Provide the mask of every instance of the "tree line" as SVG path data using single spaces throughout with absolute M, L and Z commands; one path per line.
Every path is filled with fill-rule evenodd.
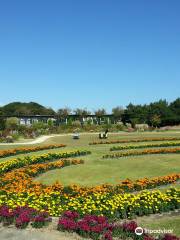
M 123 109 L 121 106 L 114 107 L 111 112 L 113 120 L 121 121 L 125 124 L 130 122 L 133 128 L 136 124 L 147 124 L 151 126 L 157 127 L 169 125 L 175 125 L 180 124 L 180 98 L 178 98 L 174 101 L 169 103 L 165 100 L 160 100 L 149 104 L 139 105 L 135 105 L 131 103 Z M 107 111 L 103 108 L 95 110 L 93 113 L 85 108 L 78 108 L 73 110 L 67 107 L 61 108 L 56 111 L 51 108 L 47 108 L 39 104 L 34 102 L 26 103 L 17 102 L 13 102 L 4 106 L 0 108 L 0 116 L 18 116 L 27 115 L 25 116 L 34 115 L 53 115 L 61 119 L 65 118 L 69 115 L 73 114 L 77 115 L 81 117 L 89 115 L 94 114 L 98 117 L 106 115 Z

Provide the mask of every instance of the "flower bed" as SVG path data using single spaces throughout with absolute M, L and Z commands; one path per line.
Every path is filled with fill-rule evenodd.
M 180 140 L 180 138 L 178 137 L 161 137 L 157 138 L 157 137 L 155 138 L 138 138 L 134 139 L 136 138 L 132 139 L 118 140 L 102 141 L 90 142 L 89 145 L 107 144 L 125 143 L 140 142 L 156 141 L 174 141 L 178 140 L 176 141 Z
M 15 192 L 23 192 L 23 188 L 26 191 L 35 192 L 39 194 L 47 191 L 47 187 L 39 183 L 33 181 L 33 178 L 40 174 L 53 169 L 60 168 L 73 164 L 81 164 L 85 162 L 83 160 L 75 159 L 63 159 L 58 161 L 47 163 L 34 164 L 25 166 L 22 168 L 15 169 L 7 173 L 1 174 L 0 179 L 0 190 L 10 191 Z M 64 187 L 58 183 L 55 184 L 56 191 L 57 190 L 63 194 L 67 194 L 70 196 L 76 196 L 80 195 L 83 196 L 95 193 L 120 193 L 136 191 L 155 188 L 155 187 L 174 183 L 180 179 L 180 174 L 172 174 L 164 176 L 151 178 L 145 178 L 134 180 L 126 179 L 114 185 L 106 184 L 101 185 L 92 187 L 86 187 L 75 185 Z M 48 186 L 48 189 L 51 189 L 51 186 Z
M 52 145 L 37 146 L 22 148 L 17 148 L 6 150 L 0 150 L 0 158 L 11 156 L 19 154 L 33 152 L 49 149 L 61 148 L 67 146 L 63 144 L 50 144 Z
M 37 212 L 48 211 L 51 216 L 58 216 L 67 210 L 73 211 L 77 211 L 80 216 L 83 216 L 87 214 L 102 215 L 111 218 L 132 218 L 132 217 L 164 212 L 180 208 L 180 190 L 175 189 L 171 189 L 163 193 L 159 191 L 144 191 L 132 194 L 124 192 L 141 190 L 147 188 L 152 188 L 156 186 L 175 182 L 180 178 L 180 174 L 174 174 L 162 177 L 150 179 L 141 179 L 134 181 L 128 179 L 120 182 L 117 186 L 105 185 L 92 188 L 86 188 L 75 186 L 64 187 L 58 183 L 48 186 L 44 185 L 33 180 L 33 177 L 46 171 L 56 168 L 61 168 L 73 164 L 79 164 L 84 162 L 82 160 L 74 159 L 63 159 L 53 162 L 47 162 L 59 158 L 83 155 L 90 153 L 89 151 L 71 151 L 73 152 L 57 153 L 52 153 L 36 156 L 26 157 L 8 161 L 0 164 L 0 170 L 1 174 L 0 178 L 0 205 L 2 206 L 7 205 L 11 211 L 9 212 L 12 222 L 14 218 L 11 214 L 18 207 L 27 207 L 35 209 Z M 18 214 L 16 225 L 21 228 L 25 227 L 30 218 L 29 216 L 21 214 L 20 218 Z M 40 227 L 44 224 L 41 216 L 38 215 L 32 223 L 33 227 Z M 23 225 L 20 223 L 24 221 Z
M 27 206 L 23 207 L 17 207 L 14 209 L 13 210 L 8 207 L 9 206 L 4 205 L 0 206 L 0 223 L 1 221 L 3 225 L 6 226 L 13 224 L 19 229 L 22 229 L 27 227 L 30 222 L 33 228 L 40 228 L 46 225 L 50 222 L 51 222 L 51 218 L 49 216 L 48 212 L 43 211 L 41 212 Z
M 135 194 L 125 193 L 126 194 L 118 193 L 96 193 L 88 194 L 84 196 L 78 195 L 73 196 L 66 193 L 62 194 L 59 190 L 60 186 L 55 184 L 45 188 L 43 192 L 40 184 L 35 185 L 36 189 L 32 188 L 33 191 L 27 190 L 26 192 L 22 185 L 23 192 L 17 192 L 5 190 L 0 190 L 0 205 L 6 204 L 13 209 L 18 206 L 25 206 L 27 205 L 36 209 L 40 211 L 45 210 L 49 211 L 50 215 L 57 216 L 66 210 L 72 210 L 77 211 L 81 215 L 92 213 L 93 214 L 104 215 L 108 217 L 115 218 L 124 218 L 131 217 L 136 215 L 140 216 L 145 215 L 164 212 L 180 208 L 180 190 L 175 189 L 171 189 L 163 193 L 157 190 L 151 192 L 146 190 Z
M 61 191 L 63 187 L 63 186 L 57 183 L 55 185 L 49 186 L 44 185 L 37 182 L 33 181 L 33 178 L 47 171 L 54 169 L 62 168 L 71 165 L 75 165 L 84 163 L 84 161 L 83 160 L 75 159 L 61 159 L 61 160 L 54 162 L 47 163 L 43 164 L 39 164 L 29 165 L 22 168 L 16 169 L 2 175 L 1 174 L 0 181 L 0 190 L 10 192 L 20 193 L 23 192 L 36 193 L 36 195 L 40 195 L 42 193 L 46 193 L 51 192 L 56 189 L 57 190 Z
M 57 229 L 60 231 L 73 232 L 75 232 L 84 238 L 88 238 L 96 240 L 112 240 L 118 237 L 118 239 L 128 239 L 130 238 L 135 240 L 139 239 L 144 240 L 179 240 L 179 238 L 174 235 L 168 234 L 154 238 L 154 237 L 146 233 L 146 232 L 143 228 L 142 230 L 142 234 L 138 236 L 136 235 L 135 231 L 138 226 L 136 222 L 134 221 L 129 221 L 122 223 L 109 222 L 109 221 L 106 217 L 102 216 L 92 215 L 87 215 L 82 218 L 81 219 L 79 215 L 77 212 L 71 211 L 67 211 L 63 213 L 63 214 L 59 219 L 58 225 Z
M 48 210 L 52 216 L 57 216 L 62 212 L 66 210 L 77 210 L 82 215 L 89 213 L 100 214 L 113 217 L 125 218 L 134 215 L 141 215 L 171 210 L 179 207 L 179 200 L 180 191 L 176 190 L 172 190 L 163 194 L 162 192 L 156 191 L 151 193 L 145 192 L 147 196 L 146 199 L 151 195 L 146 207 L 143 193 L 133 194 L 123 193 L 126 192 L 135 191 L 175 182 L 180 178 L 180 174 L 174 174 L 162 177 L 149 179 L 141 179 L 134 181 L 127 179 L 114 186 L 110 185 L 104 185 L 90 188 L 74 186 L 64 187 L 58 183 L 49 186 L 33 181 L 33 177 L 46 171 L 56 168 L 61 168 L 73 164 L 79 164 L 84 162 L 82 160 L 74 159 L 63 159 L 55 162 L 27 165 L 22 168 L 15 169 L 7 173 L 1 174 L 0 183 L 0 205 L 6 204 L 13 209 L 18 206 L 23 206 L 27 205 L 38 210 Z M 155 199 L 159 198 L 159 202 L 157 205 L 156 200 L 152 201 L 153 196 Z
M 102 157 L 105 158 L 117 158 L 129 156 L 145 155 L 150 154 L 167 154 L 180 153 L 180 147 L 178 148 L 171 148 L 155 149 L 147 149 L 138 151 L 134 151 L 120 152 L 112 154 L 107 154 Z
M 132 145 L 122 146 L 124 145 L 118 146 L 112 146 L 114 147 L 110 148 L 110 151 L 125 150 L 131 149 L 144 148 L 160 147 L 168 147 L 172 146 L 172 147 L 176 146 L 180 146 L 180 142 L 164 142 L 162 143 L 149 144 L 141 145 Z
M 148 189 L 152 189 L 158 187 L 158 186 L 162 186 L 170 184 L 173 184 L 180 179 L 180 173 L 178 174 L 172 174 L 164 176 L 159 177 L 147 178 L 143 178 L 135 180 L 126 179 L 121 181 L 117 184 L 104 184 L 96 186 L 90 187 L 85 187 L 76 185 L 66 186 L 68 187 L 63 187 L 62 192 L 62 193 L 66 193 L 70 196 L 85 196 L 90 195 L 96 193 L 106 193 L 113 194 L 137 191 Z
M 65 211 L 59 219 L 57 227 L 57 231 L 75 232 L 84 238 L 88 238 L 96 240 L 112 240 L 117 237 L 123 239 L 131 238 L 135 240 L 139 239 L 146 240 L 179 240 L 179 238 L 174 235 L 166 234 L 163 236 L 159 236 L 155 238 L 145 232 L 145 230 L 142 231 L 142 235 L 138 237 L 135 232 L 135 231 L 138 226 L 135 221 L 127 221 L 122 223 L 110 222 L 107 218 L 103 216 L 93 215 L 86 215 L 82 217 L 75 211 Z M 40 212 L 32 208 L 27 206 L 23 207 L 18 207 L 12 210 L 5 205 L 1 205 L 0 208 L 0 221 L 4 226 L 8 226 L 14 224 L 18 229 L 22 229 L 26 228 L 30 223 L 33 228 L 41 228 L 45 226 L 52 221 L 51 217 L 49 216 L 48 212 L 44 211 Z
M 75 151 L 61 152 L 47 153 L 36 156 L 29 156 L 13 159 L 9 160 L 5 162 L 0 163 L 0 174 L 2 174 L 16 168 L 20 168 L 24 166 L 39 163 L 43 163 L 49 161 L 55 160 L 60 158 L 64 158 L 80 156 L 86 155 L 91 153 L 90 151 L 82 150 L 73 150 Z

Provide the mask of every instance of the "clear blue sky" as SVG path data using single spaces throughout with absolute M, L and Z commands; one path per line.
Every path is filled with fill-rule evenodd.
M 79 107 L 86 107 L 91 110 L 104 106 L 108 111 L 114 106 L 120 105 L 125 106 L 130 102 L 137 104 L 147 103 L 166 98 L 169 102 L 180 96 L 180 0 L 174 0 L 88 0 L 33 0 L 29 1 L 19 0 L 0 1 L 0 104 L 6 104 L 12 101 L 35 101 L 46 106 L 50 106 L 56 109 L 60 107 L 67 106 L 74 108 Z

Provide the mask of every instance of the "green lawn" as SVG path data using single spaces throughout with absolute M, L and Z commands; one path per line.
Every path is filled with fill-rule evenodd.
M 154 215 L 156 216 L 146 216 L 138 218 L 136 220 L 138 223 L 138 225 L 144 228 L 152 230 L 164 229 L 169 230 L 173 229 L 173 234 L 180 236 L 180 213 L 179 213 L 172 215 L 174 214 L 160 216 Z M 154 235 L 156 235 L 155 233 Z
M 180 172 L 180 161 L 179 154 L 154 155 L 150 155 L 130 157 L 126 157 L 118 159 L 102 159 L 102 155 L 108 153 L 110 148 L 113 145 L 93 145 L 89 146 L 88 143 L 93 140 L 98 140 L 97 136 L 91 135 L 86 136 L 81 136 L 80 140 L 72 140 L 70 136 L 66 137 L 59 137 L 53 138 L 48 140 L 48 143 L 59 143 L 61 142 L 67 144 L 66 149 L 82 148 L 91 150 L 92 154 L 84 157 L 85 162 L 83 165 L 71 166 L 61 169 L 53 170 L 43 174 L 36 179 L 46 184 L 54 183 L 57 180 L 65 185 L 73 184 L 74 183 L 84 185 L 95 185 L 105 183 L 118 183 L 118 181 L 126 178 L 130 178 L 135 179 L 143 177 L 149 177 L 160 176 L 172 173 Z M 115 139 L 141 137 L 152 137 L 167 136 L 167 134 L 162 133 L 150 134 L 152 133 L 144 134 L 141 133 L 137 134 L 129 134 L 125 134 L 110 136 L 109 139 Z M 173 137 L 175 135 L 168 133 L 168 137 L 169 136 Z

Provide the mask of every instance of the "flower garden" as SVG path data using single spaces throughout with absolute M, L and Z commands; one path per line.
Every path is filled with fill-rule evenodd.
M 180 139 L 179 137 L 158 137 L 152 138 L 154 137 L 150 138 L 149 137 L 147 138 L 137 138 L 133 139 L 119 140 L 103 141 L 97 141 L 89 142 L 89 145 L 93 145 L 106 144 L 110 144 L 125 143 L 129 143 L 136 142 L 134 143 L 141 142 L 160 141 L 179 141 Z
M 134 151 L 120 152 L 113 154 L 108 154 L 103 156 L 103 158 L 115 158 L 129 156 L 143 155 L 152 154 L 169 154 L 169 153 L 173 154 L 180 153 L 180 147 L 176 148 L 170 148 L 154 149 L 147 149 L 138 151 Z
M 43 150 L 52 149 L 59 148 L 67 146 L 63 144 L 49 144 L 51 145 L 37 146 L 31 147 L 21 148 L 17 148 L 6 150 L 1 150 L 0 153 L 0 158 L 11 156 L 13 156 L 19 154 L 34 152 Z
M 89 145 L 89 138 L 86 144 L 86 148 L 80 148 L 73 143 L 68 149 L 68 142 L 64 140 L 63 144 L 53 144 L 24 148 L 18 148 L 0 151 L 2 161 L 5 156 L 7 160 L 0 162 L 0 221 L 3 226 L 13 225 L 17 228 L 21 229 L 25 228 L 29 225 L 34 228 L 41 228 L 51 224 L 52 218 L 58 218 L 57 231 L 74 232 L 83 238 L 98 239 L 138 239 L 151 240 L 155 239 L 153 235 L 143 233 L 140 237 L 135 234 L 135 229 L 139 226 L 134 219 L 157 214 L 179 211 L 180 207 L 180 187 L 179 189 L 180 172 L 178 166 L 178 162 L 176 159 L 177 170 L 172 172 L 168 168 L 167 173 L 153 176 L 141 176 L 140 174 L 135 178 L 129 175 L 125 178 L 121 178 L 119 171 L 119 181 L 115 183 L 111 183 L 107 181 L 94 186 L 90 185 L 72 184 L 64 184 L 60 181 L 49 182 L 45 184 L 40 178 L 45 174 L 60 172 L 78 170 L 79 167 L 84 168 L 90 166 L 92 157 L 97 157 L 100 164 L 105 164 L 109 160 L 108 167 L 111 161 L 117 162 L 122 160 L 127 161 L 124 157 L 133 158 L 130 162 L 135 161 L 137 156 L 145 157 L 157 154 L 173 157 L 175 152 L 179 157 L 180 149 L 177 137 L 156 137 L 152 138 L 110 140 L 107 144 L 120 143 L 125 145 L 107 147 L 103 144 L 106 148 L 101 149 L 102 143 Z M 175 240 L 180 239 L 176 236 L 171 234 L 157 235 L 156 239 Z M 145 142 L 156 142 L 142 145 L 143 140 Z M 67 146 L 66 151 L 58 149 Z M 33 155 L 26 154 L 25 153 L 37 152 Z M 14 159 L 6 157 L 15 155 Z M 49 152 L 38 152 L 49 149 Z M 67 177 L 74 178 L 71 174 Z M 127 143 L 135 143 L 128 146 Z M 113 154 L 112 151 L 120 151 Z M 17 157 L 22 153 L 25 155 Z M 51 151 L 51 149 L 56 149 L 56 151 Z M 98 144 L 100 147 L 98 151 Z

